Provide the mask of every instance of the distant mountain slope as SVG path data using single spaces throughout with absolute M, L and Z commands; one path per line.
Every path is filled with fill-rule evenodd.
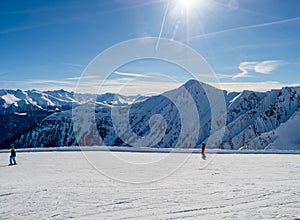
M 159 142 L 154 143 L 153 147 L 171 148 L 178 144 L 182 124 L 180 112 L 177 106 L 185 106 L 189 105 L 187 100 L 177 95 L 178 88 L 157 96 L 147 97 L 130 97 L 113 94 L 105 94 L 95 98 L 95 95 L 79 95 L 60 90 L 51 92 L 0 90 L 0 120 L 7 125 L 1 127 L 1 133 L 7 134 L 0 136 L 0 144 L 3 149 L 13 143 L 20 147 L 45 147 L 66 145 L 66 139 L 69 145 L 74 145 L 78 144 L 74 134 L 71 108 L 74 103 L 79 108 L 85 102 L 96 100 L 96 109 L 89 109 L 87 104 L 87 111 L 94 111 L 97 125 L 97 131 L 103 141 L 94 141 L 95 131 L 88 131 L 84 133 L 86 145 L 97 145 L 101 144 L 121 146 L 128 145 L 123 142 L 124 138 L 132 141 L 135 138 L 151 135 L 150 123 L 159 126 L 157 121 L 151 122 L 151 116 L 159 114 L 164 118 L 166 124 L 165 133 Z M 217 92 L 223 94 L 227 110 L 226 117 L 226 125 L 223 129 L 224 136 L 220 143 L 209 147 L 215 148 L 238 149 L 242 148 L 255 149 L 273 148 L 278 149 L 300 149 L 300 141 L 295 131 L 299 128 L 300 88 L 296 87 L 285 87 L 281 89 L 264 92 L 245 91 L 228 93 L 191 79 L 183 86 L 192 97 L 198 112 L 198 116 L 200 123 L 200 131 L 197 136 L 187 133 L 185 138 L 196 138 L 196 146 L 180 146 L 184 147 L 199 147 L 202 141 L 207 141 L 212 135 L 212 117 L 211 104 L 207 92 Z M 124 129 L 116 132 L 111 115 L 112 111 L 121 112 L 124 107 L 132 104 L 129 117 L 131 131 Z M 193 115 L 190 115 L 189 127 L 197 127 L 197 120 L 193 120 Z M 167 97 L 176 97 L 177 107 L 171 100 Z M 20 127 L 23 129 L 13 129 Z
M 87 102 L 96 100 L 98 105 L 110 106 L 117 105 L 128 105 L 137 100 L 143 100 L 147 98 L 143 96 L 132 96 L 128 97 L 117 94 L 111 94 L 113 93 L 98 95 L 98 96 L 91 94 L 76 94 L 62 90 L 50 91 L 46 91 L 30 90 L 26 91 L 18 90 L 9 90 L 1 89 L 0 94 L 0 148 L 7 148 L 9 144 L 15 140 L 18 140 L 25 132 L 31 132 L 32 128 L 34 131 L 46 117 L 53 114 L 55 115 L 71 109 L 73 105 L 81 104 Z M 52 145 L 58 145 L 58 143 L 51 141 Z M 40 135 L 36 135 L 32 138 L 38 138 Z M 44 134 L 37 131 L 37 134 Z M 28 145 L 34 147 L 38 145 Z M 44 145 L 41 141 L 40 146 Z M 65 122 L 61 121 L 62 125 Z M 49 143 L 45 145 L 49 146 Z
M 281 125 L 271 132 L 273 134 L 272 137 L 275 140 L 267 147 L 271 149 L 288 150 L 299 150 L 300 137 L 299 133 L 300 121 L 300 110 L 298 109 L 295 113 L 295 114 L 291 116 L 289 120 L 288 119 L 285 123 L 279 124 Z

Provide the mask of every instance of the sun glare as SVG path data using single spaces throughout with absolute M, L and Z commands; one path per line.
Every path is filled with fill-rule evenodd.
M 189 9 L 196 5 L 197 0 L 177 0 L 177 4 L 181 7 L 183 7 L 187 9 Z

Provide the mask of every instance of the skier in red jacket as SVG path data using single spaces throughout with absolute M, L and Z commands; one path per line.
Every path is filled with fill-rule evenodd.
M 205 143 L 202 143 L 202 151 L 201 152 L 203 160 L 204 159 L 206 158 L 205 151 L 206 147 Z

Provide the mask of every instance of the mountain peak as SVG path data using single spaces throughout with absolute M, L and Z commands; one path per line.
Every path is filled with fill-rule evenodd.
M 187 81 L 184 85 L 185 87 L 189 87 L 195 85 L 195 84 L 199 84 L 201 83 L 197 80 L 195 79 L 191 79 Z

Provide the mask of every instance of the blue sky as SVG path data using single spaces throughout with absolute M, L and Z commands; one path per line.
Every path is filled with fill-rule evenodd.
M 228 90 L 242 90 L 246 89 L 265 90 L 287 86 L 300 85 L 300 52 L 300 0 L 194 0 L 192 6 L 188 7 L 178 0 L 92 0 L 86 1 L 80 0 L 45 0 L 41 1 L 33 0 L 2 0 L 0 10 L 0 88 L 40 89 L 44 90 L 61 88 L 75 91 L 77 81 L 86 67 L 98 54 L 114 45 L 127 40 L 143 37 L 160 37 L 180 42 L 186 44 L 198 52 L 207 62 L 216 74 L 221 87 Z M 117 88 L 120 81 L 127 77 L 131 79 L 141 74 L 163 74 L 172 79 L 168 81 L 162 79 L 157 75 L 151 81 L 152 87 L 159 92 L 174 87 L 187 80 L 189 76 L 183 69 L 170 64 L 161 64 L 144 61 L 122 67 L 109 79 Z M 140 80 L 136 80 L 136 89 L 144 86 Z M 96 83 L 91 79 L 91 86 Z M 111 86 L 112 91 L 116 90 Z

